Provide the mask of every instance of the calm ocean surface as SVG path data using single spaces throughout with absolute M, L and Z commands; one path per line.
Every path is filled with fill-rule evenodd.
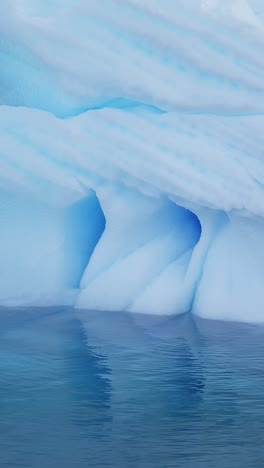
M 63 308 L 33 309 L 0 309 L 0 467 L 51 468 L 134 467 L 247 468 L 264 467 L 264 327 L 194 320 L 189 315 L 178 318 L 158 318 L 116 313 L 80 312 Z

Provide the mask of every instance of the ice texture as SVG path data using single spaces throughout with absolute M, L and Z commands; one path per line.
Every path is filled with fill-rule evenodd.
M 13 0 L 0 4 L 0 224 L 0 305 L 38 305 L 71 304 L 84 309 L 139 312 L 146 314 L 179 314 L 190 311 L 205 318 L 258 322 L 264 321 L 264 58 L 264 6 L 262 0 L 93 0 Z

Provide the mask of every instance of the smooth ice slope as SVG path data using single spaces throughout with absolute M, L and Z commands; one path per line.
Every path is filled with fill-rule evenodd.
M 246 321 L 264 321 L 263 265 L 264 219 L 264 169 L 263 158 L 264 136 L 264 8 L 261 0 L 163 0 L 89 0 L 44 1 L 40 0 L 14 0 L 0 5 L 0 223 L 0 304 L 8 305 L 69 303 L 81 308 L 128 311 L 158 314 L 182 313 L 191 310 L 202 317 Z

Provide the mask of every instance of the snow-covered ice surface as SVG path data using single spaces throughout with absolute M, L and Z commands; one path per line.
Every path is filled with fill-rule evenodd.
M 156 314 L 179 314 L 191 310 L 202 317 L 219 319 L 264 322 L 264 6 L 261 0 L 90 0 L 9 0 L 0 4 L 0 219 L 1 223 L 0 252 L 0 305 L 37 305 L 74 304 L 79 308 L 128 311 Z

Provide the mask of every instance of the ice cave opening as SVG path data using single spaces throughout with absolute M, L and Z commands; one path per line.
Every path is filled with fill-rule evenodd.
M 77 308 L 104 310 L 136 312 L 150 314 L 170 314 L 186 312 L 192 303 L 196 279 L 197 267 L 194 275 L 190 275 L 189 268 L 195 248 L 200 239 L 201 233 L 201 224 L 196 214 L 189 210 L 178 205 L 166 197 L 155 198 L 127 188 L 118 186 L 101 188 L 98 194 L 107 222 L 104 234 L 93 253 L 82 278 L 80 285 L 80 291 L 76 303 Z

